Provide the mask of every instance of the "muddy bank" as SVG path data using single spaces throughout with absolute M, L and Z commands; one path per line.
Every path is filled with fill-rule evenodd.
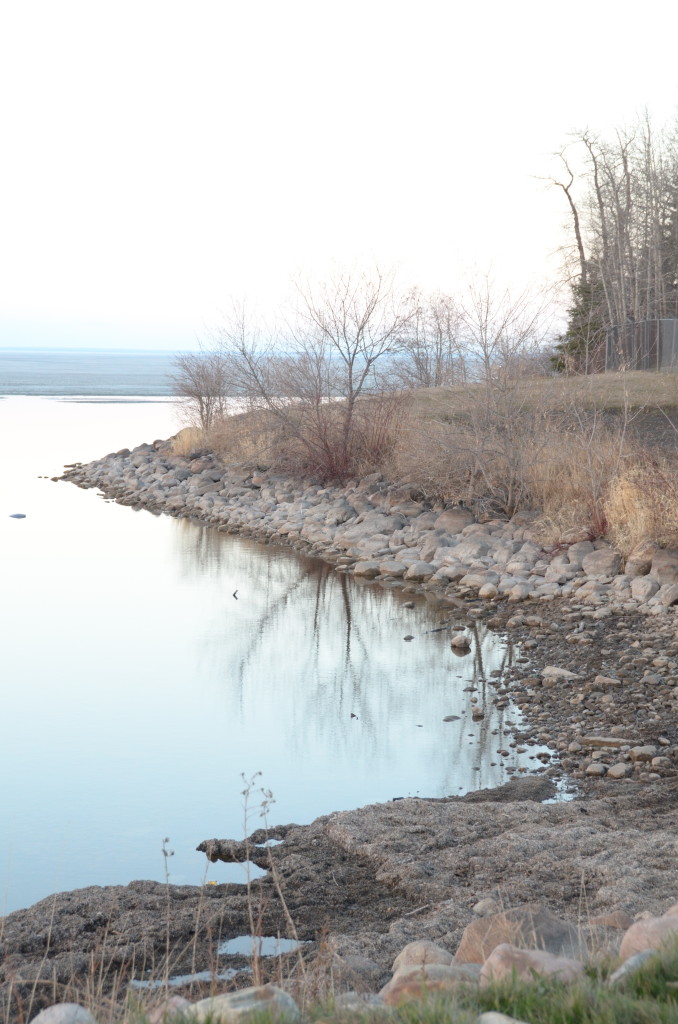
M 355 971 L 371 975 L 362 979 L 371 990 L 386 979 L 394 956 L 409 941 L 426 937 L 454 952 L 478 902 L 490 897 L 506 908 L 538 900 L 575 926 L 590 916 L 617 911 L 660 913 L 678 897 L 678 839 L 675 833 L 678 783 L 665 780 L 652 787 L 627 781 L 613 790 L 601 783 L 576 802 L 538 803 L 550 791 L 547 780 L 524 779 L 494 792 L 447 800 L 404 800 L 325 816 L 304 827 L 290 825 L 269 831 L 282 842 L 270 849 L 285 907 L 270 872 L 253 886 L 251 904 L 262 935 L 291 935 L 291 917 L 308 963 L 319 955 L 333 958 L 338 978 L 344 965 L 347 987 L 356 988 Z M 237 972 L 228 984 L 251 984 L 247 958 L 219 955 L 220 942 L 251 932 L 247 896 L 243 886 L 180 887 L 136 881 L 125 887 L 89 888 L 55 896 L 3 919 L 0 946 L 0 975 L 6 995 L 26 1001 L 33 990 L 39 1006 L 73 993 L 93 972 L 121 997 L 131 979 L 165 975 L 165 948 L 170 947 L 169 976 L 207 970 Z M 204 843 L 211 856 L 242 859 L 241 837 Z M 293 975 L 297 958 L 290 956 L 284 970 Z M 261 831 L 249 839 L 259 845 L 266 837 Z

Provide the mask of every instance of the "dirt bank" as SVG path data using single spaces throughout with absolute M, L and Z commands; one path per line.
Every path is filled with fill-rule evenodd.
M 623 781 L 614 791 L 600 783 L 575 802 L 537 803 L 549 791 L 546 780 L 524 779 L 493 792 L 448 800 L 404 800 L 325 816 L 306 826 L 287 825 L 269 833 L 283 841 L 270 849 L 285 907 L 270 872 L 254 885 L 250 904 L 262 935 L 291 935 L 290 917 L 309 961 L 322 950 L 350 965 L 352 957 L 370 958 L 386 978 L 393 957 L 410 940 L 427 937 L 454 951 L 478 901 L 491 896 L 506 908 L 538 899 L 575 925 L 598 913 L 623 910 L 632 916 L 642 911 L 661 912 L 678 898 L 678 838 L 674 829 L 678 804 L 678 783 L 666 780 L 652 786 Z M 230 885 L 191 888 L 136 881 L 125 887 L 90 888 L 57 895 L 7 917 L 2 924 L 0 977 L 5 995 L 26 1002 L 34 991 L 38 1006 L 73 993 L 95 975 L 102 987 L 123 994 L 130 979 L 165 976 L 164 952 L 170 947 L 169 975 L 208 970 L 240 969 L 240 983 L 250 983 L 246 958 L 218 955 L 220 941 L 250 933 L 248 899 L 243 887 Z M 212 856 L 240 859 L 244 851 L 239 839 L 205 844 Z M 266 838 L 261 831 L 250 838 L 254 845 Z M 284 970 L 295 971 L 293 956 Z

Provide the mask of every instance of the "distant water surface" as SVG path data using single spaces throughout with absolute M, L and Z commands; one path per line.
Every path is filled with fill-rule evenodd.
M 415 609 L 403 609 L 403 594 L 354 580 L 284 548 L 238 539 L 193 522 L 132 510 L 66 483 L 50 481 L 67 462 L 82 461 L 173 433 L 178 425 L 173 404 L 166 401 L 89 401 L 23 396 L 0 400 L 0 428 L 6 440 L 0 489 L 2 664 L 2 742 L 0 746 L 0 911 L 26 906 L 52 892 L 94 884 L 126 883 L 135 878 L 163 878 L 162 840 L 169 836 L 171 880 L 198 884 L 207 865 L 194 846 L 213 836 L 238 838 L 261 824 L 256 793 L 245 821 L 241 772 L 272 790 L 276 801 L 269 814 L 271 822 L 307 822 L 320 814 L 408 795 L 442 796 L 506 782 L 508 766 L 536 766 L 528 754 L 496 755 L 511 740 L 503 732 L 518 714 L 493 708 L 491 678 L 511 657 L 501 639 L 480 627 L 471 653 L 460 657 L 450 649 L 448 632 L 430 632 L 449 617 L 418 598 Z M 240 867 L 211 864 L 209 878 L 243 879 Z M 473 722 L 469 700 L 473 697 L 487 709 L 484 720 Z
M 49 349 L 0 349 L 0 394 L 6 395 L 85 396 L 159 396 L 171 394 L 171 379 L 176 352 L 123 350 Z

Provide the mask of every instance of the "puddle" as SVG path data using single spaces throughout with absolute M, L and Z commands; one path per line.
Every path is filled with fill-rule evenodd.
M 195 982 L 210 982 L 214 980 L 223 981 L 230 981 L 238 974 L 250 969 L 245 968 L 239 971 L 228 969 L 222 972 L 203 971 L 190 974 L 178 975 L 173 976 L 168 979 L 131 980 L 129 984 L 132 989 L 156 990 L 168 987 L 180 988 Z
M 250 956 L 253 951 L 254 943 L 260 956 L 278 956 L 295 951 L 301 947 L 304 943 L 289 939 L 272 936 L 265 936 L 253 938 L 249 935 L 243 935 L 222 942 L 218 948 L 218 954 L 223 955 L 237 955 Z
M 167 979 L 132 979 L 129 984 L 132 989 L 155 990 L 167 987 L 180 988 L 197 982 L 230 981 L 243 971 L 250 972 L 249 968 L 229 968 L 217 973 L 208 970 L 187 974 L 175 975 Z M 257 950 L 260 956 L 269 957 L 279 956 L 296 951 L 307 943 L 274 936 L 262 936 L 255 939 Z M 253 940 L 251 935 L 242 935 L 219 943 L 217 951 L 219 955 L 251 957 L 253 952 Z

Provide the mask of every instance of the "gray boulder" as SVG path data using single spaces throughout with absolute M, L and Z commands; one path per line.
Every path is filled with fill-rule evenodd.
M 653 554 L 650 572 L 653 577 L 661 584 L 667 584 L 678 583 L 678 550 L 672 549 L 657 549 Z
M 427 582 L 435 573 L 437 568 L 433 564 L 423 561 L 417 561 L 408 569 L 404 576 L 405 579 L 414 582 Z
M 603 548 L 593 551 L 585 555 L 582 560 L 582 568 L 586 574 L 594 576 L 615 576 L 619 571 L 621 564 L 621 556 L 619 552 L 612 548 Z

